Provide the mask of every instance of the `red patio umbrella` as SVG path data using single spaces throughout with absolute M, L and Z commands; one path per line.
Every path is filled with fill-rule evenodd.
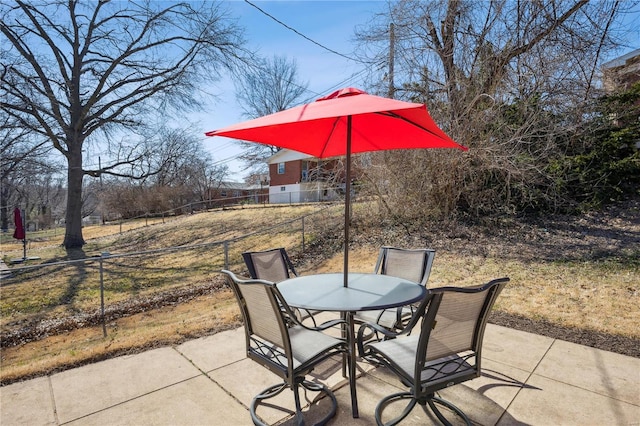
M 351 154 L 374 151 L 404 149 L 447 148 L 468 149 L 456 143 L 439 128 L 430 116 L 424 104 L 411 103 L 372 95 L 355 88 L 344 88 L 310 103 L 206 133 L 207 136 L 222 136 L 276 146 L 302 152 L 320 159 L 346 155 L 345 243 L 344 258 L 345 287 L 347 286 L 351 171 Z
M 23 212 L 18 208 L 14 208 L 14 220 L 15 230 L 13 236 L 14 239 L 22 240 L 23 244 L 23 259 L 21 260 L 26 260 L 26 246 L 27 242 L 26 239 L 26 235 L 23 218 Z

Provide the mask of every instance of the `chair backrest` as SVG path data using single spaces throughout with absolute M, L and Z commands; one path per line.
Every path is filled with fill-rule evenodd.
M 425 365 L 430 361 L 469 352 L 465 359 L 474 364 L 474 368 L 479 374 L 480 368 L 482 343 L 488 317 L 491 309 L 500 292 L 509 280 L 509 278 L 499 278 L 481 286 L 469 287 L 442 287 L 429 290 L 432 296 L 423 319 L 416 358 L 416 373 L 422 371 L 424 378 Z
M 435 250 L 431 249 L 407 249 L 383 246 L 381 247 L 374 271 L 374 273 L 394 276 L 416 282 L 426 286 L 435 256 Z
M 261 279 L 273 282 L 279 282 L 287 279 L 292 276 L 297 276 L 295 269 L 284 248 L 277 248 L 264 251 L 244 252 L 242 255 L 250 275 L 254 279 Z
M 222 270 L 227 276 L 227 280 L 236 297 L 243 317 L 248 356 L 259 361 L 277 362 L 277 373 L 281 373 L 292 367 L 291 345 L 286 322 L 283 312 L 289 311 L 284 300 L 277 289 L 274 283 L 257 279 L 241 279 L 230 271 Z M 278 349 L 271 347 L 276 345 L 283 353 L 276 355 Z

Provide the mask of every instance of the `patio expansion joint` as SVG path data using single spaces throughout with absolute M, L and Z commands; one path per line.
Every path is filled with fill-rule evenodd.
M 51 379 L 51 375 L 47 375 L 47 379 L 48 387 L 52 403 L 54 419 L 55 420 L 55 424 L 59 425 L 60 421 L 58 416 L 58 412 L 56 404 L 55 396 L 53 388 L 52 380 Z
M 619 402 L 625 404 L 631 405 L 640 408 L 640 405 L 630 401 L 614 397 L 613 396 L 594 391 L 593 388 L 589 388 L 577 385 L 573 383 L 569 383 L 550 376 L 532 373 L 530 377 L 535 376 L 541 377 L 541 378 L 568 386 L 596 395 L 600 397 L 610 399 L 608 400 Z M 636 424 L 640 426 L 640 423 Z
M 555 338 L 545 354 L 540 361 L 533 370 L 527 379 L 527 382 L 533 375 L 544 378 L 551 381 L 565 385 L 588 392 L 592 394 L 607 398 L 611 400 L 635 406 L 640 407 L 639 405 L 630 401 L 614 397 L 608 394 L 603 393 L 594 391 L 594 387 L 587 387 L 581 386 L 575 383 L 571 383 L 567 381 L 560 380 L 556 377 L 549 375 L 542 374 L 536 371 L 538 366 L 542 361 L 546 355 L 551 349 L 557 341 L 563 341 Z
M 199 374 L 194 376 L 186 378 L 176 382 L 158 388 L 153 390 L 119 402 L 109 406 L 102 408 L 98 410 L 78 417 L 67 421 L 63 423 L 57 422 L 58 425 L 63 425 L 75 422 L 81 419 L 89 417 L 95 414 L 100 413 L 136 400 L 170 388 L 177 385 L 187 382 L 196 378 L 200 376 Z M 56 418 L 57 421 L 57 415 Z
M 380 369 L 384 371 L 388 371 L 386 367 L 382 365 L 374 367 L 376 368 L 367 371 L 363 371 L 360 377 L 366 377 L 373 380 L 377 381 L 386 385 L 391 386 L 401 391 L 407 389 L 407 388 L 402 385 L 400 380 L 394 376 L 393 376 L 391 380 L 387 380 L 384 378 L 373 374 L 376 370 Z M 347 381 L 341 386 L 348 385 L 348 381 Z
M 499 424 L 508 413 L 512 405 L 519 395 L 521 391 L 525 388 L 532 376 L 534 376 L 535 372 L 549 352 L 553 346 L 557 339 L 554 338 L 551 343 L 546 349 L 544 353 L 540 358 L 532 370 L 528 373 L 526 378 L 511 400 L 504 409 L 502 414 L 496 423 Z
M 235 401 L 248 410 L 250 409 L 241 401 L 227 389 L 209 375 L 210 373 L 229 366 L 238 363 L 243 360 L 237 360 L 230 363 L 215 368 L 208 371 L 203 370 L 192 361 L 183 354 L 175 347 L 172 347 L 175 351 L 198 370 L 203 376 L 214 384 L 222 390 Z M 198 377 L 197 375 L 193 378 Z

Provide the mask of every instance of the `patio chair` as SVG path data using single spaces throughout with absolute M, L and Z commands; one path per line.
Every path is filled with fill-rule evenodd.
M 467 416 L 453 404 L 436 396 L 436 392 L 447 387 L 479 377 L 481 373 L 481 357 L 483 338 L 488 315 L 497 297 L 509 278 L 500 278 L 483 285 L 474 287 L 446 287 L 431 289 L 405 329 L 399 332 L 391 331 L 377 324 L 363 324 L 358 331 L 358 347 L 360 356 L 372 363 L 384 366 L 394 373 L 408 390 L 390 395 L 382 399 L 375 408 L 375 417 L 378 425 L 395 425 L 407 416 L 418 402 L 428 414 L 427 406 L 444 425 L 451 424 L 436 405 L 444 406 L 461 418 L 467 425 L 471 424 Z M 386 423 L 382 423 L 382 413 L 389 403 L 409 398 L 409 403 L 398 417 Z M 364 335 L 376 334 L 378 338 L 374 341 L 363 342 Z M 421 324 L 419 335 L 408 335 L 417 324 Z
M 331 399 L 331 411 L 316 424 L 324 424 L 336 414 L 337 402 L 332 391 L 324 385 L 306 380 L 305 377 L 317 364 L 334 355 L 344 353 L 349 350 L 345 341 L 325 334 L 320 330 L 340 324 L 342 320 L 331 321 L 320 327 L 314 328 L 306 327 L 298 321 L 278 290 L 274 283 L 265 280 L 249 279 L 241 279 L 227 269 L 223 271 L 236 297 L 242 314 L 245 332 L 247 357 L 253 360 L 282 378 L 283 382 L 268 387 L 253 398 L 250 407 L 250 414 L 255 425 L 263 425 L 256 411 L 261 404 L 289 413 L 292 411 L 265 401 L 278 395 L 287 388 L 294 392 L 296 424 L 303 425 L 304 421 L 300 400 L 299 391 L 300 386 L 308 390 L 320 393 L 317 398 L 324 394 Z
M 284 248 L 269 249 L 271 250 L 246 252 L 242 253 L 243 258 L 248 269 L 250 277 L 254 279 L 261 279 L 277 283 L 286 279 L 297 276 L 297 273 L 293 264 L 287 254 Z
M 408 249 L 384 246 L 380 250 L 378 258 L 373 273 L 389 275 L 405 279 L 426 286 L 435 256 L 435 250 L 431 249 Z M 355 320 L 361 323 L 366 322 L 376 323 L 388 329 L 401 329 L 404 323 L 413 313 L 415 307 L 409 306 L 391 309 L 371 311 L 364 311 L 356 313 Z
M 295 277 L 298 275 L 293 264 L 284 248 L 276 248 L 263 251 L 250 251 L 242 253 L 243 258 L 252 279 L 261 279 L 277 283 L 290 278 Z M 310 318 L 314 327 L 317 326 L 313 313 L 307 310 L 301 310 L 296 308 L 292 308 L 299 320 L 304 320 Z

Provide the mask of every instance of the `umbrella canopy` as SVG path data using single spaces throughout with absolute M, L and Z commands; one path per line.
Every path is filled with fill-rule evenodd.
M 452 140 L 437 126 L 428 113 L 425 105 L 401 101 L 367 94 L 361 90 L 353 88 L 345 88 L 310 103 L 206 133 L 207 136 L 222 136 L 276 146 L 302 152 L 318 158 L 323 158 L 347 155 L 347 135 L 351 135 L 351 153 L 358 153 L 385 150 L 431 148 L 450 148 L 467 149 Z M 352 119 L 351 132 L 348 131 L 348 117 Z
M 22 219 L 21 211 L 19 208 L 15 208 L 14 211 L 14 218 L 15 230 L 13 236 L 13 238 L 20 240 L 23 240 L 25 237 L 25 231 Z
M 318 158 L 346 156 L 345 244 L 344 257 L 344 285 L 347 287 L 350 203 L 351 153 L 404 149 L 455 148 L 466 151 L 467 148 L 456 143 L 439 128 L 430 116 L 424 104 L 411 103 L 372 95 L 355 88 L 344 88 L 310 103 L 206 133 L 207 136 L 222 136 L 276 146 L 302 152 Z

